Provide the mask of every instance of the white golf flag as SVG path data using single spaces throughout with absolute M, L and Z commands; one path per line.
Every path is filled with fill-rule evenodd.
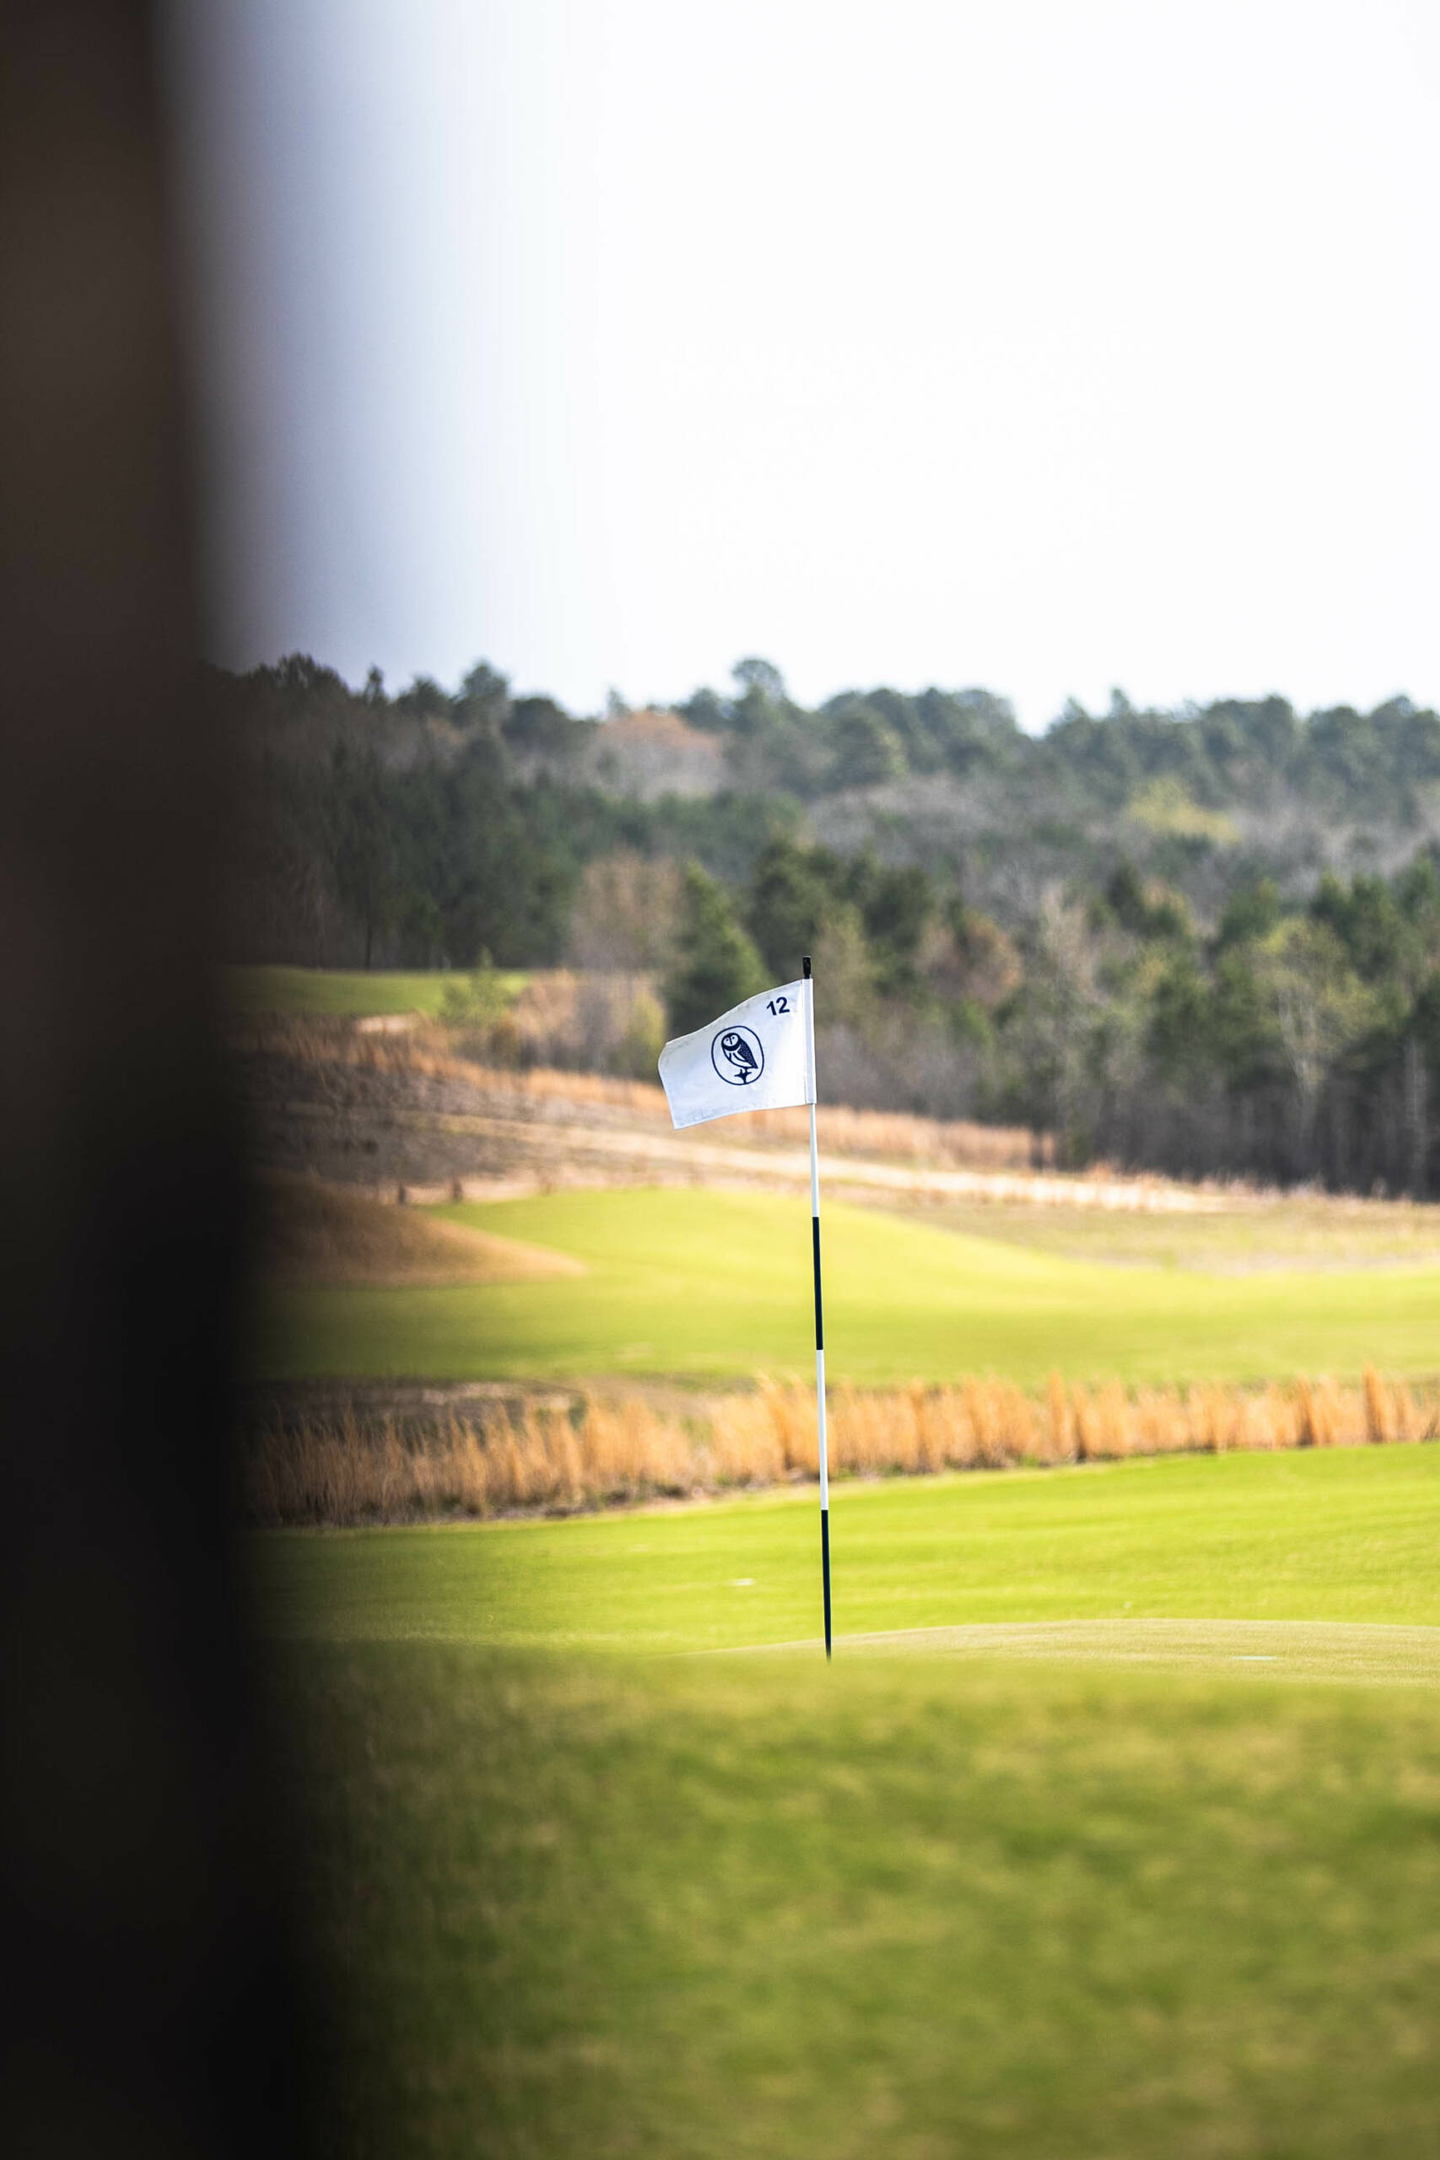
M 675 1128 L 679 1129 L 740 1112 L 812 1104 L 816 1099 L 807 1010 L 813 984 L 804 978 L 764 992 L 725 1013 L 704 1028 L 666 1043 L 659 1057 L 659 1070 Z

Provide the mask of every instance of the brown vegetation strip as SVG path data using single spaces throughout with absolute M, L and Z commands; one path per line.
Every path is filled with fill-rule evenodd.
M 468 1082 L 487 1097 L 510 1098 L 519 1114 L 550 1114 L 563 1123 L 566 1109 L 606 1109 L 672 1131 L 663 1091 L 654 1082 L 541 1066 L 503 1066 L 479 1063 L 458 1055 L 451 1032 L 437 1024 L 415 1025 L 402 1032 L 361 1030 L 355 1021 L 335 1016 L 240 1016 L 231 1018 L 227 1030 L 237 1050 L 274 1052 L 312 1064 L 329 1063 Z M 821 1105 L 818 1116 L 821 1144 L 831 1152 L 929 1164 L 950 1164 L 991 1170 L 1032 1168 L 1035 1140 L 1026 1128 Z M 791 1109 L 749 1113 L 745 1130 L 755 1141 L 797 1144 L 808 1142 L 808 1111 Z
M 558 1183 L 679 1182 L 807 1183 L 808 1110 L 786 1109 L 749 1113 L 739 1131 L 674 1134 L 661 1090 L 648 1083 L 570 1071 L 482 1066 L 456 1057 L 443 1028 L 418 1029 L 402 1037 L 361 1034 L 351 1021 L 285 1018 L 236 1022 L 231 1032 L 237 1048 L 270 1051 L 314 1067 L 345 1066 L 407 1078 L 458 1081 L 471 1091 L 471 1107 L 395 1103 L 388 1121 L 416 1141 L 428 1135 L 477 1143 L 477 1155 L 497 1141 L 533 1161 L 533 1182 L 492 1176 L 410 1177 L 377 1185 L 422 1204 L 453 1198 L 511 1197 Z M 821 1104 L 817 1118 L 823 1171 L 831 1190 L 862 1198 L 925 1196 L 1102 1211 L 1189 1214 L 1221 1212 L 1228 1200 L 1221 1190 L 1148 1175 L 1119 1176 L 1105 1164 L 1075 1176 L 1030 1168 L 1031 1139 L 1026 1130 Z M 285 1104 L 287 1124 L 332 1121 L 333 1106 L 323 1101 Z
M 589 1398 L 578 1409 L 534 1406 L 475 1418 L 446 1417 L 427 1431 L 402 1433 L 392 1419 L 366 1427 L 352 1414 L 272 1423 L 255 1437 L 246 1456 L 246 1501 L 252 1519 L 263 1525 L 384 1523 L 538 1510 L 567 1512 L 667 1495 L 682 1497 L 816 1476 L 818 1465 L 814 1398 L 804 1387 L 761 1383 L 756 1392 L 723 1397 L 694 1419 L 665 1414 L 634 1398 L 615 1407 Z M 837 1475 L 917 1473 L 1204 1452 L 1341 1446 L 1434 1438 L 1440 1433 L 1440 1384 L 1419 1391 L 1367 1371 L 1361 1388 L 1304 1379 L 1254 1392 L 1219 1386 L 1135 1391 L 1068 1386 L 1056 1375 L 1040 1401 L 998 1378 L 885 1392 L 836 1391 L 830 1407 L 831 1465 Z

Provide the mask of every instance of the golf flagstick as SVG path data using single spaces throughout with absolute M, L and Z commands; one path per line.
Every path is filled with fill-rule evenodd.
M 831 1578 L 830 1573 L 828 1467 L 820 1241 L 819 1200 L 814 1022 L 814 990 L 811 957 L 803 958 L 806 1044 L 810 1083 L 809 1123 L 816 1359 L 817 1421 L 821 1519 L 822 1584 L 826 1658 L 832 1656 Z
M 676 1131 L 741 1112 L 809 1106 L 810 1156 L 815 1319 L 818 1451 L 821 1509 L 822 1583 L 827 1661 L 832 1650 L 828 1470 L 819 1219 L 819 1196 L 812 962 L 805 957 L 802 978 L 759 991 L 705 1025 L 664 1043 L 657 1068 Z

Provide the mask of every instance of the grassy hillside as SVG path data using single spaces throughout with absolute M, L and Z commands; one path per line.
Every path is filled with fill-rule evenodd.
M 298 1290 L 275 1304 L 256 1355 L 263 1377 L 563 1378 L 590 1375 L 805 1373 L 813 1345 L 808 1212 L 797 1198 L 694 1190 L 559 1193 L 499 1205 L 443 1209 L 445 1217 L 573 1256 L 588 1268 L 584 1281 L 444 1288 Z M 1264 1378 L 1301 1371 L 1356 1373 L 1367 1361 L 1397 1373 L 1432 1373 L 1440 1362 L 1440 1269 L 1422 1268 L 1226 1277 L 1084 1262 L 838 1204 L 825 1212 L 827 1356 L 833 1380 L 875 1384 L 993 1369 L 1027 1385 L 1049 1374 L 1163 1381 Z
M 463 989 L 471 979 L 464 971 L 349 971 L 280 966 L 249 966 L 226 969 L 225 996 L 232 1008 L 240 1013 L 361 1017 L 414 1013 L 431 1018 L 438 1017 L 447 987 L 455 985 Z M 501 974 L 497 981 L 509 991 L 517 994 L 527 978 L 522 974 Z
M 1396 1449 L 1303 1457 L 1229 1458 L 850 1489 L 836 1503 L 836 1584 L 841 1629 L 1067 1616 L 1226 1615 L 1263 1624 L 1242 1643 L 1215 1626 L 1211 1670 L 1145 1671 L 1109 1661 L 858 1654 L 842 1641 L 831 1669 L 811 1649 L 701 1657 L 652 1654 L 815 1634 L 817 1616 L 814 1496 L 572 1523 L 269 1538 L 257 1549 L 312 1837 L 310 1907 L 341 2010 L 332 2043 L 336 2148 L 515 2160 L 543 2153 L 687 2160 L 936 2160 L 961 2151 L 1012 2160 L 1400 2159 L 1439 2145 L 1440 1737 L 1432 1687 L 1315 1684 L 1273 1653 L 1288 1619 L 1332 1622 L 1326 1641 L 1390 1642 L 1376 1622 L 1437 1622 L 1440 1449 Z

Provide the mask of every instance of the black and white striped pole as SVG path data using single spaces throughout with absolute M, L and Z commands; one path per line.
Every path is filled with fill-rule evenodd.
M 822 1580 L 826 1658 L 832 1658 L 831 1578 L 830 1573 L 828 1468 L 820 1239 L 814 1016 L 814 990 L 811 956 L 804 957 L 806 1047 L 810 1084 L 809 1124 L 816 1365 L 818 1452 L 820 1492 Z

